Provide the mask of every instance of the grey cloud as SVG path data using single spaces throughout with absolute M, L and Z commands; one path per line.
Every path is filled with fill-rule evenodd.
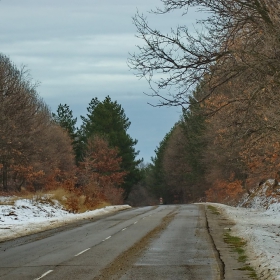
M 141 13 L 161 5 L 159 0 L 102 0 L 1 0 L 0 5 L 0 28 L 1 52 L 9 56 L 16 65 L 26 65 L 35 81 L 40 81 L 38 92 L 54 112 L 59 103 L 67 103 L 73 111 L 75 116 L 85 115 L 88 104 L 93 97 L 98 97 L 101 101 L 107 95 L 118 101 L 124 108 L 127 115 L 132 122 L 130 130 L 131 136 L 139 140 L 137 147 L 140 151 L 140 157 L 144 157 L 146 162 L 154 155 L 154 150 L 165 135 L 179 118 L 180 113 L 179 109 L 171 108 L 154 108 L 146 104 L 158 102 L 142 93 L 149 92 L 148 84 L 143 80 L 138 80 L 129 69 L 127 65 L 128 53 L 136 51 L 135 45 L 143 43 L 135 37 L 136 30 L 132 23 L 132 18 L 138 8 Z M 158 16 L 148 15 L 149 21 L 158 29 L 169 31 L 171 26 L 176 26 L 193 20 L 192 16 L 181 18 L 181 11 L 170 15 Z

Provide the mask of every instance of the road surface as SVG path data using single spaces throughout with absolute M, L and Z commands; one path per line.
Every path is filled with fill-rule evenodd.
M 60 231 L 47 235 L 35 235 L 27 240 L 21 239 L 0 243 L 0 280 L 37 280 L 41 279 L 48 280 L 73 279 L 77 280 L 118 279 L 124 280 L 131 279 L 166 279 L 203 280 L 220 279 L 221 274 L 218 257 L 208 232 L 204 210 L 204 206 L 194 205 L 174 205 L 170 206 L 163 205 L 156 207 L 144 207 L 123 211 L 116 214 Z

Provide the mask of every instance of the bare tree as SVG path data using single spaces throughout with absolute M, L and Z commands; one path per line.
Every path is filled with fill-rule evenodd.
M 134 18 L 134 23 L 137 29 L 139 38 L 143 40 L 143 45 L 138 46 L 138 52 L 130 55 L 129 65 L 139 77 L 146 78 L 150 85 L 152 91 L 151 95 L 159 98 L 159 106 L 167 105 L 189 107 L 191 96 L 195 88 L 200 87 L 200 91 L 195 97 L 202 107 L 204 114 L 208 116 L 206 137 L 208 145 L 205 151 L 205 162 L 208 167 L 208 181 L 213 182 L 215 178 L 221 178 L 225 180 L 235 174 L 236 178 L 246 183 L 248 178 L 255 178 L 250 181 L 254 183 L 264 174 L 276 174 L 280 156 L 278 152 L 279 143 L 280 121 L 279 107 L 280 103 L 280 3 L 276 0 L 162 0 L 163 8 L 159 8 L 153 12 L 163 14 L 170 13 L 177 9 L 182 10 L 182 15 L 187 16 L 190 8 L 196 8 L 198 12 L 204 13 L 205 17 L 197 22 L 198 26 L 196 35 L 190 32 L 186 26 L 179 26 L 168 34 L 152 28 L 144 15 L 137 13 Z
M 39 133 L 37 123 L 39 118 L 37 117 L 42 107 L 42 103 L 38 101 L 38 98 L 35 89 L 37 84 L 33 84 L 24 68 L 19 70 L 11 63 L 9 59 L 3 55 L 0 55 L 0 136 L 0 159 L 2 166 L 2 177 L 3 189 L 7 192 L 8 173 L 8 169 L 14 164 L 22 163 L 23 164 L 27 162 L 27 155 L 26 151 L 28 147 L 32 146 L 32 141 L 35 135 Z
M 165 34 L 149 26 L 148 22 L 145 16 L 139 13 L 134 16 L 134 23 L 138 32 L 137 36 L 143 40 L 144 45 L 138 46 L 138 52 L 130 55 L 129 64 L 138 77 L 146 78 L 152 90 L 152 96 L 161 97 L 159 105 L 188 106 L 189 102 L 188 97 L 196 85 L 202 82 L 207 83 L 209 89 L 208 96 L 214 93 L 218 87 L 237 77 L 243 77 L 248 76 L 259 84 L 259 90 L 272 84 L 279 85 L 280 49 L 279 35 L 280 31 L 280 7 L 277 0 L 213 0 L 185 0 L 181 1 L 175 0 L 162 0 L 163 8 L 157 9 L 154 13 L 169 13 L 176 9 L 182 9 L 184 17 L 186 16 L 190 7 L 197 8 L 198 12 L 203 12 L 209 16 L 197 22 L 201 27 L 195 36 L 191 34 L 186 26 L 180 26 L 171 30 L 169 34 Z M 262 85 L 258 82 L 262 81 Z
M 36 176 L 45 177 L 50 174 L 51 170 L 59 169 L 62 170 L 68 170 L 72 168 L 74 164 L 73 159 L 73 153 L 70 140 L 68 136 L 64 135 L 63 131 L 52 122 L 50 111 L 48 107 L 41 98 L 37 95 L 36 88 L 36 83 L 33 83 L 28 73 L 23 66 L 20 70 L 5 56 L 0 54 L 0 151 L 1 179 L 4 191 L 9 191 L 8 184 L 13 188 L 20 191 L 22 184 L 28 179 L 32 181 Z

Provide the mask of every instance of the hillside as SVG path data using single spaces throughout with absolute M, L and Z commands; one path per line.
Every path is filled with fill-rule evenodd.
M 280 184 L 275 180 L 270 179 L 272 180 L 268 180 L 254 189 L 252 190 L 250 195 L 245 195 L 241 200 L 238 206 L 248 208 L 254 208 L 266 210 L 270 209 L 275 211 L 279 210 L 280 196 Z

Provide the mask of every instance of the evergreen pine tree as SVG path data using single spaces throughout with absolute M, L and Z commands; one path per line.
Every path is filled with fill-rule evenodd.
M 87 109 L 88 113 L 86 117 L 81 116 L 82 120 L 81 135 L 82 143 L 86 143 L 87 139 L 95 135 L 99 135 L 106 138 L 111 147 L 117 147 L 119 151 L 119 154 L 122 158 L 121 168 L 128 173 L 125 178 L 125 183 L 123 183 L 121 187 L 125 190 L 124 196 L 127 197 L 133 185 L 137 183 L 140 179 L 140 172 L 138 166 L 142 160 L 135 159 L 139 152 L 135 150 L 134 146 L 137 144 L 137 140 L 131 138 L 127 131 L 131 124 L 129 120 L 126 116 L 123 108 L 116 101 L 112 101 L 108 95 L 102 102 L 95 98 L 92 99 Z
M 74 118 L 73 115 L 72 111 L 67 104 L 61 105 L 63 104 L 59 104 L 57 111 L 57 114 L 53 113 L 52 116 L 53 116 L 53 120 L 68 132 L 72 140 L 74 140 L 74 139 L 76 135 L 76 130 L 77 130 L 75 126 L 77 122 L 77 118 Z

